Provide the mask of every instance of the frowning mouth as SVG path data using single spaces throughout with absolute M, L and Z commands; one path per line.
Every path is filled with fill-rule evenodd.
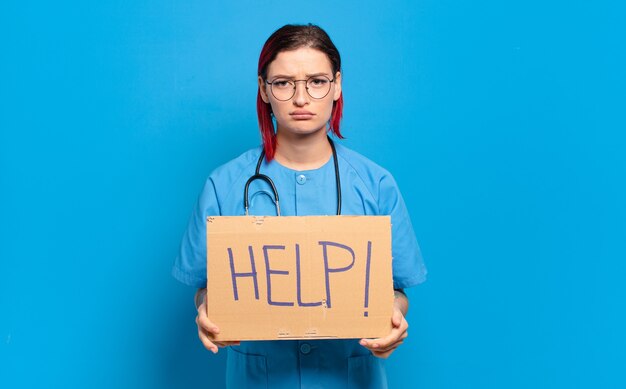
M 309 111 L 305 110 L 296 110 L 292 112 L 291 111 L 290 115 L 293 119 L 298 120 L 307 120 L 312 118 L 316 115 L 315 114 Z

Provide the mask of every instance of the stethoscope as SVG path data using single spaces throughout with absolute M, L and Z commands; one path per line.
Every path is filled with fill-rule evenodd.
M 249 216 L 249 209 L 248 190 L 251 183 L 259 178 L 269 184 L 272 189 L 274 196 L 274 201 L 277 213 L 277 216 L 280 216 L 279 195 L 275 185 L 272 179 L 266 175 L 260 173 L 260 168 L 266 152 L 263 150 L 260 155 L 256 167 L 255 174 L 250 177 L 247 181 L 244 188 L 244 203 L 245 215 Z M 332 151 L 334 165 L 336 185 L 337 203 L 337 209 L 336 214 L 341 215 L 341 193 L 340 178 L 337 155 L 334 143 L 330 137 L 328 138 Z

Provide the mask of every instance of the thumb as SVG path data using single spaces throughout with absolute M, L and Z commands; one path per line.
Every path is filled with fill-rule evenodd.
M 402 322 L 403 316 L 402 312 L 398 309 L 394 309 L 394 311 L 392 317 L 392 323 L 394 327 L 400 327 L 400 326 Z

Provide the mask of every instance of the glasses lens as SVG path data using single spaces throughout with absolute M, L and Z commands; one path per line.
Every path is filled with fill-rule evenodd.
M 308 79 L 307 82 L 307 90 L 309 94 L 312 98 L 319 99 L 323 98 L 329 93 L 331 86 L 331 80 L 325 76 L 316 76 Z
M 276 99 L 283 101 L 289 100 L 293 96 L 295 92 L 295 87 L 294 83 L 290 80 L 282 79 L 276 79 L 271 84 L 271 89 L 272 93 Z

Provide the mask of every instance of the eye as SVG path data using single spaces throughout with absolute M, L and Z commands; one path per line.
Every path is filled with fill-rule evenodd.
M 319 88 L 324 87 L 329 83 L 329 79 L 322 77 L 315 77 L 310 79 L 309 78 L 308 83 L 309 87 Z
M 288 89 L 291 87 L 293 87 L 293 85 L 290 80 L 281 79 L 277 79 L 272 82 L 272 86 L 275 88 L 282 89 Z

